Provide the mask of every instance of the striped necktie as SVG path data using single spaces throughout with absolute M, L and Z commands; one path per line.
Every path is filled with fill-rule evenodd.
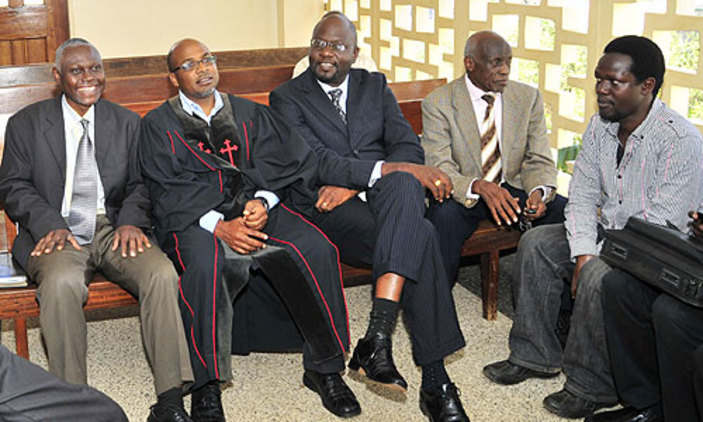
M 98 193 L 97 182 L 98 174 L 93 145 L 89 135 L 89 121 L 84 119 L 80 122 L 83 127 L 83 133 L 79 142 L 74 173 L 71 204 L 68 220 L 68 224 L 73 235 L 81 246 L 92 242 L 94 235 L 97 210 L 97 197 Z
M 346 113 L 342 108 L 340 104 L 340 100 L 342 93 L 342 89 L 336 88 L 338 89 L 331 89 L 328 93 L 331 99 L 335 108 L 340 116 L 345 125 L 347 124 Z
M 481 98 L 488 103 L 485 114 L 481 127 L 481 153 L 482 179 L 491 182 L 500 183 L 502 174 L 501 158 L 495 121 L 494 108 L 495 94 L 491 93 L 487 93 Z

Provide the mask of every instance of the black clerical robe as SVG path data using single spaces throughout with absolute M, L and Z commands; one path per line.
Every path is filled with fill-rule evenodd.
M 286 303 L 307 341 L 304 350 L 304 367 L 322 372 L 333 372 L 343 369 L 343 353 L 349 345 L 348 321 L 337 250 L 321 231 L 305 218 L 315 201 L 316 158 L 304 141 L 266 107 L 241 98 L 223 95 L 225 106 L 207 123 L 182 111 L 178 98 L 171 99 L 146 115 L 142 121 L 139 155 L 143 174 L 152 199 L 157 238 L 181 274 L 181 308 L 189 343 L 196 385 L 215 379 L 229 379 L 229 357 L 232 297 L 239 292 L 251 274 L 263 273 Z M 210 210 L 217 210 L 230 219 L 241 215 L 242 206 L 258 190 L 268 190 L 278 195 L 282 203 L 270 210 L 268 223 L 262 231 L 268 234 L 267 248 L 251 255 L 239 255 L 212 234 L 199 226 L 199 219 Z M 293 264 L 293 271 L 287 270 L 284 260 L 270 253 L 281 248 Z M 312 297 L 316 306 L 298 309 L 301 295 Z M 320 329 L 319 321 L 324 321 L 325 330 Z

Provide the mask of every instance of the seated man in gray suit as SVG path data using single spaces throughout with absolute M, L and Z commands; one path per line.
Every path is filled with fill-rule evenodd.
M 87 347 L 87 326 L 82 308 L 88 297 L 88 282 L 97 270 L 139 298 L 144 344 L 153 372 L 158 399 L 149 416 L 149 421 L 190 421 L 183 408 L 181 383 L 192 380 L 187 344 L 178 306 L 178 276 L 166 255 L 151 243 L 143 230 L 151 227 L 149 212 L 151 207 L 137 163 L 138 115 L 101 98 L 105 82 L 105 76 L 99 51 L 87 41 L 77 38 L 68 40 L 57 49 L 53 74 L 64 95 L 32 104 L 11 117 L 7 125 L 5 150 L 0 169 L 0 200 L 8 215 L 19 224 L 19 233 L 13 245 L 14 258 L 38 286 L 37 297 L 40 307 L 40 324 L 48 355 L 49 370 L 63 380 L 76 384 L 87 383 L 86 351 Z
M 372 267 L 376 285 L 370 321 L 366 335 L 357 343 L 349 367 L 386 386 L 404 391 L 408 385 L 394 365 L 391 349 L 391 336 L 401 304 L 409 326 L 415 361 L 422 367 L 421 410 L 434 421 L 468 421 L 455 387 L 444 368 L 443 358 L 464 346 L 434 227 L 425 217 L 424 197 L 428 188 L 437 200 L 448 197 L 452 183 L 441 170 L 424 165 L 424 155 L 417 137 L 402 114 L 383 74 L 350 68 L 357 57 L 356 29 L 347 17 L 338 12 L 329 12 L 314 28 L 310 51 L 310 66 L 307 71 L 273 91 L 270 97 L 271 107 L 283 115 L 313 148 L 320 158 L 318 187 L 319 197 L 313 219 L 339 248 L 342 261 L 357 266 Z
M 547 410 L 566 418 L 583 418 L 601 408 L 616 404 L 617 400 L 605 338 L 601 294 L 602 280 L 611 268 L 599 258 L 603 229 L 622 229 L 630 216 L 663 225 L 669 222 L 686 231 L 688 211 L 697 207 L 703 198 L 703 137 L 693 125 L 657 98 L 665 70 L 663 54 L 656 44 L 644 37 L 627 36 L 615 39 L 606 46 L 595 70 L 598 113 L 591 118 L 583 136 L 582 147 L 575 163 L 563 224 L 544 225 L 528 231 L 520 241 L 513 269 L 516 312 L 509 339 L 510 355 L 508 359 L 485 366 L 483 373 L 494 382 L 501 384 L 516 384 L 530 378 L 548 378 L 564 371 L 566 379 L 563 389 L 546 397 L 543 402 Z M 575 300 L 570 330 L 565 347 L 560 346 L 555 331 L 564 283 L 569 283 Z
M 464 63 L 467 72 L 454 81 L 433 91 L 422 103 L 423 117 L 423 134 L 422 143 L 429 164 L 440 168 L 450 176 L 454 186 L 453 201 L 433 202 L 427 215 L 437 229 L 449 280 L 456 280 L 463 241 L 476 230 L 481 220 L 492 219 L 499 225 L 517 224 L 519 216 L 539 224 L 562 223 L 565 198 L 555 194 L 557 170 L 552 159 L 546 132 L 542 97 L 537 89 L 508 79 L 512 57 L 512 51 L 506 40 L 489 30 L 472 34 L 466 42 Z

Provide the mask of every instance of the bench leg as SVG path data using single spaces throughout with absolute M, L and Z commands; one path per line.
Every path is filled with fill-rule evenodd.
M 498 288 L 499 274 L 499 251 L 495 250 L 481 255 L 481 286 L 483 309 L 483 317 L 488 320 L 492 321 L 496 319 L 497 315 Z
M 16 348 L 16 354 L 26 359 L 29 359 L 28 342 L 28 336 L 26 318 L 13 318 L 14 324 L 14 329 Z

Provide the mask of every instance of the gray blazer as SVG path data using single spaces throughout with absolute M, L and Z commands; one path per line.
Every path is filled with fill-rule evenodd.
M 463 76 L 433 91 L 422 101 L 423 121 L 423 132 L 422 143 L 428 165 L 438 167 L 448 174 L 454 186 L 454 199 L 470 209 L 478 201 L 466 199 L 466 193 L 472 180 L 481 177 L 480 134 L 468 89 Z M 509 81 L 503 93 L 502 113 L 501 153 L 503 177 L 507 183 L 516 188 L 529 192 L 537 186 L 556 186 L 556 167 L 551 155 L 544 119 L 543 101 L 539 91 L 525 84 Z

